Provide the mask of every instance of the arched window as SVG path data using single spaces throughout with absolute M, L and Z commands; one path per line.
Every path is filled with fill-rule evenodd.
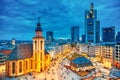
M 26 69 L 27 71 L 29 64 L 28 66 L 28 61 L 26 61 Z
M 19 65 L 19 71 L 21 74 L 22 70 L 22 62 L 20 60 Z
M 33 69 L 33 61 L 31 59 L 31 69 Z
M 9 72 L 9 61 L 7 64 L 7 72 Z
M 35 63 L 35 69 L 37 69 L 37 63 Z
M 40 41 L 41 46 L 40 44 L 40 47 L 42 51 L 42 47 L 43 41 Z
M 42 52 L 40 55 L 42 61 Z
M 35 51 L 35 60 L 37 60 L 37 53 Z
M 35 41 L 35 50 L 37 50 L 37 41 Z
M 15 74 L 15 62 L 12 62 L 12 74 Z

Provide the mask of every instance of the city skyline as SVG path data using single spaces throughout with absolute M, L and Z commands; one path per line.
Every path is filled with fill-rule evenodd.
M 6 0 L 1 0 L 1 4 L 0 21 L 1 29 L 0 33 L 1 37 L 0 40 L 9 39 L 9 40 L 13 38 L 13 37 L 17 39 L 18 40 L 22 38 L 22 40 L 33 40 L 30 38 L 34 36 L 34 30 L 33 30 L 36 26 L 38 16 L 39 18 L 40 16 L 40 20 L 42 27 L 42 28 L 44 31 L 43 35 L 45 38 L 45 33 L 49 30 L 53 31 L 55 34 L 55 38 L 70 38 L 70 27 L 73 26 L 80 26 L 80 37 L 84 32 L 85 24 L 84 26 L 85 15 L 84 11 L 89 9 L 90 3 L 93 2 L 96 10 L 97 10 L 98 19 L 100 20 L 101 24 L 100 28 L 108 26 L 114 26 L 116 27 L 116 31 L 118 31 L 120 30 L 119 25 L 120 27 L 119 20 L 119 16 L 120 18 L 119 12 L 120 8 L 119 4 L 120 4 L 119 0 L 116 0 L 116 2 L 113 0 L 109 0 L 109 3 L 104 2 L 104 0 L 97 1 L 93 0 L 84 1 L 80 0 L 73 0 L 75 1 L 69 0 L 64 0 L 60 1 L 56 0 L 52 0 L 52 2 L 50 2 L 51 0 L 44 1 L 40 0 L 33 1 L 31 0 L 19 1 L 21 0 L 10 0 L 12 1 Z M 83 3 L 80 5 L 81 1 Z M 66 33 L 66 34 L 63 33 L 67 32 Z M 52 4 L 49 4 L 50 3 Z

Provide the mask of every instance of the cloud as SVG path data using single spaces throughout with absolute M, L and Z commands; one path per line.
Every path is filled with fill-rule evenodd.
M 88 11 L 91 1 L 87 0 L 47 0 L 1 0 L 1 1 L 0 5 L 3 7 L 0 7 L 0 30 L 1 28 L 0 34 L 3 37 L 0 39 L 9 39 L 10 37 L 14 37 L 14 36 L 20 40 L 23 35 L 24 34 L 28 35 L 27 36 L 21 39 L 31 39 L 35 33 L 34 32 L 35 28 L 36 28 L 37 19 L 38 17 L 42 18 L 40 20 L 42 26 L 44 37 L 46 31 L 50 30 L 54 31 L 55 37 L 69 37 L 70 39 L 70 27 L 76 25 L 80 26 L 80 35 L 84 33 L 84 21 L 85 16 L 84 12 L 87 8 Z M 101 27 L 115 25 L 117 30 L 118 29 L 119 29 L 120 24 L 119 20 L 120 16 L 120 4 L 119 0 L 113 1 L 115 0 L 105 0 L 107 1 L 103 0 L 95 1 L 97 0 L 91 0 L 94 2 L 95 8 L 98 12 L 97 14 L 98 16 L 98 21 L 99 19 L 101 23 Z M 12 36 L 8 37 L 6 37 L 10 35 Z

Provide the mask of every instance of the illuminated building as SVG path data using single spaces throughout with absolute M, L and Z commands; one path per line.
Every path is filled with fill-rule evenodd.
M 103 46 L 97 45 L 89 45 L 88 48 L 88 55 L 91 61 L 92 59 L 93 63 L 95 61 L 100 61 L 101 59 L 102 47 Z
M 86 44 L 81 44 L 80 43 L 79 48 L 80 53 L 84 53 L 87 54 L 88 52 L 88 46 L 90 45 Z
M 71 41 L 72 43 L 76 43 L 79 42 L 79 26 L 74 26 L 72 27 L 71 28 Z
M 103 42 L 115 42 L 115 27 L 109 27 L 107 28 L 103 28 Z
M 30 72 L 40 72 L 44 71 L 49 64 L 50 62 L 50 56 L 46 51 L 44 48 L 44 37 L 42 37 L 42 32 L 41 25 L 38 19 L 37 28 L 35 30 L 36 34 L 34 38 L 33 36 L 33 44 L 23 44 L 17 45 L 15 49 L 12 52 L 6 62 L 6 76 L 9 77 L 13 77 L 22 75 L 26 74 Z
M 111 68 L 112 66 L 113 54 L 114 48 L 110 46 L 103 46 L 102 49 L 102 60 L 103 66 L 107 68 Z
M 92 70 L 93 66 L 93 65 L 91 61 L 84 57 L 78 57 L 76 58 L 70 62 L 71 69 L 74 70 L 78 71 L 81 70 L 89 70 L 91 68 Z
M 120 45 L 115 45 L 115 48 L 113 58 L 113 64 L 116 68 L 120 69 Z
M 85 13 L 85 42 L 88 43 L 99 43 L 100 41 L 100 21 L 97 21 L 97 10 L 94 10 L 94 5 L 95 4 L 91 3 L 90 8 L 90 10 L 86 10 Z
M 94 57 L 95 55 L 95 45 L 89 45 L 88 51 L 88 55 L 91 57 Z

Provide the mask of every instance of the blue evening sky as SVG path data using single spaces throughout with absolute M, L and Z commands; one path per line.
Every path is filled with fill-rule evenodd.
M 100 20 L 101 24 L 101 28 L 104 27 L 115 26 L 116 28 L 116 32 L 120 30 L 120 0 L 0 0 L 0 40 L 10 39 L 15 38 L 18 40 L 32 40 L 32 38 L 35 34 L 34 29 L 35 31 L 37 20 L 38 17 L 42 18 L 40 20 L 42 27 L 43 31 L 43 35 L 45 38 L 46 31 L 50 30 L 54 32 L 54 37 L 57 38 L 70 38 L 70 27 L 76 25 L 80 26 L 80 38 L 84 31 L 84 21 L 85 16 L 84 11 L 89 9 L 90 3 L 93 2 L 94 2 L 95 9 L 97 10 L 98 20 Z

